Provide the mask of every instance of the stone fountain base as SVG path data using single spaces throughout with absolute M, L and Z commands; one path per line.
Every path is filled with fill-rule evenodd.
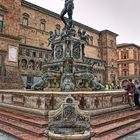
M 48 112 L 51 110 L 57 110 L 68 95 L 71 95 L 75 100 L 79 101 L 79 108 L 86 111 L 90 113 L 91 116 L 114 111 L 124 109 L 129 107 L 128 102 L 126 91 L 122 90 L 110 91 L 103 91 L 89 92 L 85 91 L 79 92 L 51 92 L 53 91 L 47 92 L 34 91 L 14 90 L 0 90 L 0 109 L 21 114 L 23 115 L 32 116 L 38 116 L 44 118 L 48 117 Z

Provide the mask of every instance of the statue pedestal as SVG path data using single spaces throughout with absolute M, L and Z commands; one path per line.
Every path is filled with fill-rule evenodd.
M 60 37 L 54 40 L 52 46 L 52 55 L 51 59 L 46 61 L 43 67 L 43 73 L 42 77 L 44 81 L 46 81 L 47 85 L 46 83 L 47 87 L 46 86 L 45 90 L 52 90 L 57 89 L 58 92 L 59 90 L 68 92 L 73 91 L 77 91 L 83 88 L 89 89 L 88 87 L 89 83 L 88 83 L 90 78 L 93 78 L 92 67 L 93 66 L 85 63 L 84 64 L 83 58 L 84 60 L 84 46 L 85 42 L 78 38 L 73 36 L 71 37 L 66 37 Z M 81 85 L 79 84 L 82 83 Z

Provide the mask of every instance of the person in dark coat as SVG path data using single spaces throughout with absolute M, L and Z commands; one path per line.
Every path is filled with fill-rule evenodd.
M 128 83 L 125 89 L 126 90 L 127 90 L 128 99 L 128 103 L 131 107 L 132 110 L 134 110 L 134 105 L 133 107 L 134 100 L 134 96 L 136 89 L 134 83 L 133 84 L 132 79 L 129 79 Z
M 137 81 L 135 81 L 135 85 L 136 89 L 134 96 L 134 101 L 137 109 L 140 109 L 140 83 Z

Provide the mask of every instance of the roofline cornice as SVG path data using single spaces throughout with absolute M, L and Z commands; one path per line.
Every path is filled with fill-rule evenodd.
M 28 48 L 32 48 L 37 50 L 41 50 L 50 51 L 50 52 L 53 51 L 47 48 L 43 48 L 34 46 L 23 44 L 19 44 L 20 47 Z
M 132 47 L 136 47 L 136 48 L 140 49 L 140 46 L 137 45 L 133 43 L 127 44 L 128 43 L 124 44 L 119 44 L 117 45 L 117 49 L 122 48 Z
M 28 2 L 24 0 L 22 0 L 22 5 L 34 10 L 47 14 L 48 14 L 48 15 L 60 20 L 60 15 L 47 9 L 41 7 L 32 3 Z M 90 32 L 94 32 L 94 33 L 98 34 L 104 31 L 99 31 L 90 27 L 76 21 L 74 21 L 74 24 L 80 28 L 84 29 Z M 117 34 L 112 32 L 108 30 L 103 30 L 106 31 L 107 31 L 112 34 L 117 35 Z
M 111 31 L 106 29 L 107 30 L 103 30 L 99 33 L 101 34 L 108 33 L 115 36 L 116 37 L 119 35 Z

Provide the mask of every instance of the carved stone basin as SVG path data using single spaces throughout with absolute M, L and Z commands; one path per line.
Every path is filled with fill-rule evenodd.
M 77 134 L 79 133 L 75 134 L 71 135 L 71 134 L 64 135 L 60 134 L 56 134 L 50 131 L 49 130 L 48 136 L 49 134 L 49 140 L 90 140 L 90 135 L 91 135 L 89 131 L 86 131 L 82 134 Z
M 68 96 L 65 100 L 61 105 L 61 107 L 57 110 L 51 111 L 50 110 L 49 115 L 48 132 L 49 140 L 89 140 L 91 135 L 90 119 L 90 115 L 86 112 L 83 112 L 85 111 L 79 109 L 78 105 L 78 101 L 76 101 L 70 96 Z

